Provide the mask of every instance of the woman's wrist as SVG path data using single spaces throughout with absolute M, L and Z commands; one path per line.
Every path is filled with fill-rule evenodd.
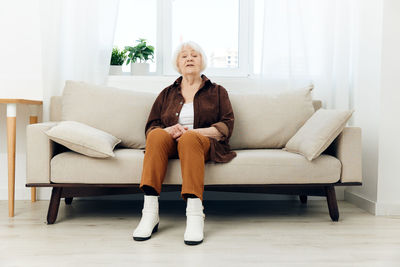
M 192 130 L 195 131 L 205 136 L 214 138 L 218 140 L 219 141 L 222 137 L 223 136 L 222 133 L 220 133 L 216 127 L 212 126 L 213 127 L 203 128 L 197 128 Z

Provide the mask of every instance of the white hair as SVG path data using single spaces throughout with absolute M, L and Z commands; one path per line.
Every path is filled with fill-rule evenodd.
M 196 43 L 192 41 L 185 41 L 187 42 L 183 42 L 177 46 L 172 57 L 172 64 L 174 68 L 177 72 L 181 74 L 181 72 L 179 69 L 177 61 L 178 61 L 178 57 L 180 53 L 184 47 L 188 46 L 192 48 L 197 52 L 201 54 L 202 59 L 202 63 L 201 67 L 200 72 L 204 71 L 207 65 L 207 58 L 205 53 L 201 47 Z

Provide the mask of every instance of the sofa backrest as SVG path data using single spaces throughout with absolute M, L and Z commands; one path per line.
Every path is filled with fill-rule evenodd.
M 54 122 L 61 121 L 62 113 L 62 96 L 52 96 L 50 102 L 50 121 L 56 121 Z
M 229 95 L 235 117 L 234 130 L 230 140 L 230 145 L 232 149 L 263 148 L 283 148 L 289 140 L 313 114 L 315 111 L 313 105 L 311 92 L 312 86 L 294 90 L 273 91 L 250 93 L 230 93 Z
M 122 140 L 120 145 L 124 147 L 135 148 L 145 148 L 145 134 L 144 129 L 149 113 L 157 95 L 153 93 L 133 91 L 75 81 L 67 81 L 63 90 L 61 120 L 64 121 L 77 121 L 109 133 Z
M 76 120 L 110 133 L 123 140 L 121 145 L 125 147 L 138 148 L 144 148 L 145 144 L 144 127 L 153 102 L 157 95 L 156 93 L 147 93 L 93 85 L 77 82 L 68 81 L 62 96 L 52 96 L 50 106 L 50 121 Z M 233 134 L 230 140 L 231 149 L 260 148 L 281 148 L 312 114 L 316 110 L 322 107 L 321 100 L 311 100 L 312 106 L 314 110 L 310 110 L 307 101 L 311 97 L 308 89 L 304 88 L 291 95 L 280 94 L 274 97 L 266 94 L 249 94 L 229 92 L 235 116 L 235 125 Z M 260 103 L 270 103 L 264 106 Z M 254 128 L 249 131 L 252 124 Z M 118 103 L 118 105 L 111 104 Z
M 62 107 L 62 96 L 52 96 L 50 102 L 50 121 L 61 121 Z M 314 110 L 316 111 L 322 107 L 322 101 L 320 100 L 313 100 L 313 102 Z

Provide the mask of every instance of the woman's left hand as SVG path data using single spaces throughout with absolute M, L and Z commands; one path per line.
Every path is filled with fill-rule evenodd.
M 173 136 L 173 137 L 177 142 L 183 134 L 187 131 L 188 131 L 188 127 L 180 125 L 181 124 L 177 124 L 173 126 L 171 126 L 175 128 L 176 132 Z

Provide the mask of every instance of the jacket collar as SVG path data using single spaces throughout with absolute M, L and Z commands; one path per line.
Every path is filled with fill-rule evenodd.
M 202 82 L 200 86 L 200 89 L 199 90 L 203 88 L 206 84 L 210 83 L 211 85 L 211 81 L 203 74 L 201 76 Z M 179 87 L 180 89 L 180 85 L 182 81 L 183 77 L 181 76 L 178 78 L 177 78 L 173 84 L 173 85 Z

